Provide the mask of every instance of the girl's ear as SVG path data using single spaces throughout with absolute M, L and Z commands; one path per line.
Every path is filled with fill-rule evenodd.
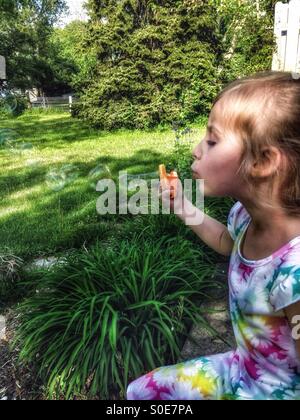
M 273 175 L 278 172 L 282 159 L 282 155 L 279 149 L 273 146 L 269 146 L 264 148 L 261 152 L 261 156 L 259 160 L 255 162 L 252 169 L 252 173 L 253 177 L 260 178 L 267 178 Z

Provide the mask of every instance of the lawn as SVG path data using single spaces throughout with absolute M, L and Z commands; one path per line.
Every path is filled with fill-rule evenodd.
M 173 130 L 135 131 L 120 131 L 112 133 L 100 132 L 73 118 L 67 113 L 56 112 L 48 113 L 36 113 L 27 113 L 20 117 L 12 119 L 0 119 L 0 184 L 1 192 L 0 215 L 0 251 L 8 250 L 26 259 L 61 252 L 67 249 L 80 247 L 84 244 L 91 244 L 96 238 L 102 239 L 108 238 L 119 229 L 129 229 L 133 216 L 99 216 L 96 211 L 96 202 L 99 195 L 95 189 L 96 181 L 110 172 L 113 179 L 118 180 L 119 171 L 127 170 L 129 174 L 154 173 L 161 162 L 168 163 L 174 147 L 175 135 Z M 195 126 L 190 136 L 195 145 L 203 135 L 203 127 Z

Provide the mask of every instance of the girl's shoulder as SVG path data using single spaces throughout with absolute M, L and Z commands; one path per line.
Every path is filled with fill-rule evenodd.
M 241 202 L 237 201 L 232 207 L 230 210 L 227 221 L 227 227 L 230 234 L 233 240 L 237 240 L 236 239 L 240 232 L 243 227 L 248 223 L 251 218 L 251 217 L 244 206 Z
M 300 236 L 293 239 L 283 247 L 276 253 L 274 253 L 268 264 L 265 264 L 262 268 L 263 274 L 265 275 L 268 269 L 270 276 L 268 286 L 270 302 L 276 312 L 297 302 L 300 301 Z M 242 203 L 238 201 L 232 207 L 229 212 L 227 224 L 229 232 L 234 241 L 237 238 L 241 231 L 245 229 L 251 218 L 251 217 Z
M 293 304 L 300 301 L 300 237 L 297 237 L 288 243 L 285 247 L 285 251 L 281 257 L 280 255 L 280 262 L 275 269 L 273 277 L 272 288 L 270 294 L 270 300 L 276 310 L 280 310 Z

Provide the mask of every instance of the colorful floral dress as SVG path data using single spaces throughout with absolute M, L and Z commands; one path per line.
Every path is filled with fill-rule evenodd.
M 258 260 L 247 260 L 241 255 L 240 244 L 252 218 L 240 202 L 236 202 L 230 211 L 227 225 L 231 236 L 235 242 L 231 256 L 229 270 L 230 310 L 237 346 L 236 350 L 223 354 L 205 357 L 200 357 L 174 365 L 160 367 L 131 382 L 127 389 L 127 400 L 196 400 L 211 399 L 216 400 L 227 399 L 250 400 L 291 400 L 300 399 L 300 361 L 290 327 L 284 313 L 284 308 L 300 300 L 300 236 L 293 239 L 269 257 Z

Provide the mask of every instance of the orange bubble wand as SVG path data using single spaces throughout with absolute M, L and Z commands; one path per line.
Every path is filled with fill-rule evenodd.
M 167 173 L 166 168 L 164 164 L 160 164 L 162 165 L 159 165 L 159 173 L 161 185 L 163 191 L 166 190 L 170 189 L 170 198 L 173 199 L 175 198 L 177 194 L 178 180 L 178 175 L 176 171 L 171 171 L 170 174 Z

